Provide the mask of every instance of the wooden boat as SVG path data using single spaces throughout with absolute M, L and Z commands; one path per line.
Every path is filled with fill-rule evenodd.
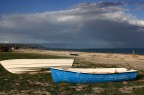
M 48 70 L 48 68 L 52 66 L 56 67 L 55 66 L 70 67 L 72 66 L 74 59 L 10 59 L 12 60 L 8 60 L 0 61 L 1 65 L 7 70 L 12 73 L 16 73 L 18 74 L 22 73 L 37 72 L 44 70 Z
M 78 83 L 88 83 L 105 82 L 109 82 L 122 81 L 135 79 L 137 75 L 137 70 L 129 70 L 125 68 L 66 68 L 68 69 L 58 68 L 50 67 L 50 69 L 52 76 L 54 82 L 56 83 L 61 82 Z

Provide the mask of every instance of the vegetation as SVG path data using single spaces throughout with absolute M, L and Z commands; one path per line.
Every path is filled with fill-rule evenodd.
M 12 47 L 5 44 L 0 44 L 0 51 L 4 52 L 8 52 L 12 51 Z
M 144 86 L 144 71 L 139 71 L 139 74 L 136 80 L 127 81 L 119 82 L 100 83 L 86 84 L 76 84 L 64 83 L 60 83 L 54 84 L 50 73 L 46 73 L 30 74 L 12 74 L 7 71 L 1 66 L 0 67 L 0 95 L 10 94 L 11 95 L 19 94 L 22 95 L 28 94 L 48 95 L 144 95 L 144 90 L 143 92 Z M 17 58 L 63 58 L 58 56 L 54 56 L 35 54 L 15 53 L 6 52 L 0 52 L 0 60 L 12 59 Z M 76 67 L 118 67 L 120 66 L 110 65 L 99 65 L 97 64 L 95 65 L 91 63 L 78 63 L 80 62 L 79 59 L 76 58 L 76 59 L 73 66 Z
M 15 49 L 26 49 L 33 48 L 31 49 L 37 48 L 35 49 L 40 49 L 43 47 L 37 44 L 33 44 L 31 43 L 32 44 L 28 44 L 14 43 L 0 43 L 0 52 L 10 52 L 14 50 Z

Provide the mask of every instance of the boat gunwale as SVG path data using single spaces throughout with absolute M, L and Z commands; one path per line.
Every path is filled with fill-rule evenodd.
M 61 69 L 50 67 L 50 72 L 52 68 L 53 69 L 65 72 L 75 73 L 82 74 L 95 75 L 106 75 L 117 74 L 130 73 L 137 73 L 138 71 L 139 70 L 134 70 L 130 72 L 123 72 L 117 73 L 119 72 L 111 73 L 88 73 L 82 72 L 70 71 L 62 69 Z
M 0 60 L 0 62 L 6 61 L 19 60 L 66 60 L 64 59 L 69 60 L 73 60 L 74 62 L 74 58 L 26 58 L 28 59 L 22 58 L 18 58 L 16 59 L 10 59 Z

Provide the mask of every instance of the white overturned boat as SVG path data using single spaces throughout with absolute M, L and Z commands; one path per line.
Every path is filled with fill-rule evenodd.
M 55 67 L 59 66 L 66 67 L 72 67 L 72 66 L 74 59 L 10 59 L 12 60 L 8 60 L 0 61 L 1 65 L 8 71 L 12 73 L 16 73 L 18 74 L 22 73 L 37 72 L 44 70 L 48 70 L 49 67 Z

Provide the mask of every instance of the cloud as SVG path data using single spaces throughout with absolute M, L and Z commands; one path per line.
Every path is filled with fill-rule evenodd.
M 64 47 L 75 48 L 108 48 L 129 47 L 144 47 L 144 45 L 140 43 L 144 40 L 143 36 L 144 34 L 144 20 L 140 20 L 131 14 L 127 13 L 126 11 L 128 7 L 124 7 L 124 6 L 129 3 L 121 2 L 98 2 L 94 3 L 84 3 L 76 5 L 70 9 L 59 11 L 55 11 L 39 13 L 23 14 L 15 14 L 3 15 L 0 19 L 0 40 L 8 40 L 12 42 L 20 42 L 41 43 L 51 43 L 66 44 L 68 45 L 64 45 Z
M 119 2 L 121 1 L 117 2 L 107 2 L 99 1 L 101 2 L 93 3 L 81 3 L 74 6 L 74 8 L 87 8 L 85 9 L 91 8 L 89 9 L 94 8 L 101 8 L 114 6 L 118 6 L 125 5 L 125 2 Z

